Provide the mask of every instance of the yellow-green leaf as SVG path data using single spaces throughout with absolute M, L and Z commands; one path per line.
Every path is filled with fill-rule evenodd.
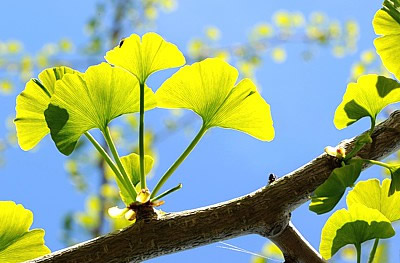
M 396 221 L 400 219 L 400 192 L 397 192 L 390 196 L 388 196 L 391 180 L 389 179 L 384 179 L 381 186 L 378 179 L 370 179 L 368 180 L 359 182 L 348 194 L 346 200 L 348 207 L 358 203 L 362 204 L 370 208 L 376 209 L 381 212 L 384 216 L 392 222 Z
M 322 230 L 320 246 L 319 250 L 324 259 L 328 260 L 341 248 L 349 244 L 352 244 L 359 247 L 363 242 L 377 238 L 383 239 L 392 237 L 395 233 L 390 221 L 376 209 L 369 208 L 361 204 L 357 203 L 349 207 L 349 210 L 343 209 L 336 211 L 327 221 Z
M 400 101 L 400 85 L 395 80 L 373 74 L 365 75 L 358 78 L 357 83 L 351 83 L 348 85 L 341 104 L 337 107 L 334 118 L 334 123 L 337 129 L 342 129 L 352 124 L 363 117 L 370 117 L 373 122 L 375 122 L 376 118 L 380 111 L 388 105 Z
M 121 161 L 128 175 L 134 186 L 135 185 L 139 184 L 140 180 L 140 168 L 139 155 L 135 153 L 132 153 L 128 155 L 121 158 Z M 117 183 L 120 190 L 120 195 L 122 200 L 127 206 L 136 201 L 137 200 L 133 200 L 121 182 L 116 178 Z M 144 155 L 145 167 L 145 175 L 146 175 L 152 170 L 154 162 L 152 157 L 148 155 Z
M 388 164 L 388 168 L 391 175 L 391 181 L 388 193 L 389 197 L 390 196 L 399 191 L 400 191 L 400 165 L 398 164 Z
M 396 76 L 397 79 L 400 79 L 400 44 L 400 12 L 395 8 L 389 8 L 390 4 L 382 9 L 377 11 L 374 17 L 373 22 L 373 26 L 376 34 L 382 36 L 374 40 L 374 42 L 377 52 L 380 56 L 385 67 Z M 399 1 L 395 0 L 398 5 Z
M 44 230 L 40 229 L 29 230 L 33 221 L 33 216 L 32 212 L 26 209 L 21 205 L 17 205 L 11 201 L 0 201 L 0 262 L 5 263 L 17 263 L 22 262 L 48 254 L 50 251 L 44 244 Z
M 274 139 L 274 132 L 273 123 L 269 106 L 257 91 L 256 87 L 249 78 L 241 81 L 235 86 L 235 83 L 238 77 L 238 71 L 227 63 L 217 58 L 211 58 L 182 68 L 170 78 L 165 81 L 156 93 L 157 101 L 159 107 L 168 108 L 184 108 L 192 110 L 202 117 L 205 127 L 210 128 L 215 126 L 238 130 L 244 132 L 261 140 L 268 141 Z
M 359 176 L 361 172 L 361 167 L 362 163 L 360 160 L 354 159 L 351 164 L 338 168 L 334 169 L 333 171 L 326 181 L 316 189 L 312 196 L 311 202 L 309 206 L 310 210 L 318 214 L 326 213 L 332 210 L 340 200 L 345 192 L 347 187 L 352 186 Z
M 47 108 L 54 91 L 56 81 L 61 78 L 67 73 L 77 73 L 79 72 L 67 67 L 56 67 L 52 68 L 46 69 L 39 74 L 39 79 L 32 79 L 28 81 L 23 92 L 17 96 L 16 105 L 16 117 L 15 122 L 17 133 L 18 143 L 23 150 L 29 150 L 35 147 L 46 134 L 50 133 L 45 120 L 44 112 Z
M 123 114 L 139 112 L 139 85 L 137 79 L 126 71 L 120 68 L 113 67 L 106 63 L 102 63 L 98 65 L 89 67 L 85 73 L 81 75 L 73 74 L 66 74 L 61 81 L 57 81 L 55 91 L 51 99 L 49 107 L 45 112 L 45 118 L 50 129 L 52 138 L 55 142 L 57 147 L 63 154 L 68 155 L 73 151 L 78 140 L 83 133 L 93 128 L 98 128 L 104 131 L 111 120 Z M 156 103 L 154 95 L 150 88 L 145 87 L 145 110 L 151 109 L 155 107 Z
M 143 35 L 141 40 L 138 35 L 134 34 L 124 39 L 122 39 L 118 46 L 106 53 L 105 59 L 111 64 L 124 68 L 136 76 L 140 83 L 145 83 L 148 76 L 157 71 L 165 69 L 178 67 L 185 64 L 185 59 L 183 55 L 175 45 L 164 40 L 162 37 L 155 33 L 150 32 Z

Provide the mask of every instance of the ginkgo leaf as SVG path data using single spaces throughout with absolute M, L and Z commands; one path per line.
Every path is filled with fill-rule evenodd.
M 121 161 L 127 173 L 130 180 L 132 181 L 133 185 L 138 185 L 140 181 L 140 170 L 139 165 L 140 167 L 139 155 L 135 153 L 132 153 L 128 155 L 121 158 Z M 128 206 L 132 203 L 135 202 L 124 187 L 122 183 L 116 178 L 117 183 L 120 190 L 120 195 L 123 202 Z M 152 170 L 154 162 L 152 157 L 148 155 L 144 155 L 145 167 L 145 175 L 146 175 Z
M 391 181 L 388 193 L 389 196 L 393 195 L 396 192 L 400 191 L 400 165 L 396 164 L 388 164 L 389 168 L 388 168 L 390 172 L 391 176 Z
M 241 80 L 235 87 L 235 83 L 238 77 L 238 71 L 227 63 L 217 58 L 212 58 L 183 67 L 170 78 L 166 80 L 156 92 L 157 101 L 159 107 L 168 108 L 184 108 L 192 110 L 202 117 L 204 127 L 209 128 L 217 126 L 242 131 L 261 140 L 268 141 L 274 139 L 274 132 L 273 123 L 269 106 L 257 91 L 255 86 L 250 79 Z
M 17 96 L 16 105 L 16 118 L 14 121 L 16 126 L 18 142 L 20 146 L 23 150 L 30 150 L 36 146 L 44 136 L 46 136 L 50 131 L 45 120 L 44 112 L 47 108 L 54 91 L 56 80 L 60 79 L 67 73 L 79 73 L 79 72 L 67 67 L 57 67 L 46 69 L 40 73 L 38 79 L 32 79 L 28 81 L 23 92 Z
M 355 159 L 353 159 L 350 164 L 343 167 L 337 168 L 333 170 L 333 171 L 326 181 L 315 190 L 311 198 L 311 202 L 309 206 L 310 210 L 318 214 L 326 213 L 332 210 L 340 200 L 345 192 L 347 187 L 351 187 L 360 175 L 361 171 L 362 161 Z
M 375 122 L 377 116 L 381 110 L 390 104 L 395 103 L 400 101 L 400 85 L 395 80 L 373 74 L 365 75 L 358 78 L 357 83 L 351 83 L 348 85 L 341 104 L 337 107 L 334 118 L 334 123 L 337 129 L 342 129 L 352 124 L 363 117 L 370 117 L 373 122 Z
M 374 40 L 374 42 L 377 52 L 380 56 L 385 67 L 396 76 L 397 79 L 400 79 L 400 44 L 400 11 L 395 5 L 399 6 L 400 2 L 397 0 L 393 0 L 391 1 L 385 1 L 382 9 L 377 11 L 374 17 L 373 22 L 373 26 L 376 34 L 382 36 Z
M 138 35 L 134 34 L 124 39 L 122 39 L 118 46 L 106 53 L 105 59 L 111 64 L 124 68 L 136 76 L 141 84 L 145 83 L 148 76 L 157 71 L 165 69 L 178 67 L 185 64 L 185 59 L 183 55 L 175 45 L 166 41 L 159 35 L 151 32 L 150 32 L 143 35 L 141 40 Z
M 0 201 L 0 262 L 7 263 L 17 263 L 22 262 L 48 254 L 50 251 L 44 244 L 44 230 L 40 229 L 29 230 L 33 221 L 33 215 L 31 211 L 26 209 L 21 205 L 17 205 L 11 201 Z
M 356 203 L 348 208 L 350 210 L 341 209 L 332 214 L 322 229 L 320 246 L 319 250 L 324 259 L 328 260 L 341 248 L 349 244 L 355 245 L 356 247 L 361 245 L 365 241 L 379 238 L 383 239 L 392 237 L 395 233 L 390 221 L 376 209 L 369 208 L 361 204 Z
M 109 216 L 113 218 L 120 218 L 125 215 L 125 213 L 130 209 L 126 207 L 121 209 L 116 206 L 113 207 L 109 208 L 108 211 Z
M 396 193 L 388 197 L 388 192 L 391 184 L 391 180 L 386 178 L 383 181 L 381 186 L 378 179 L 370 179 L 366 181 L 362 181 L 357 184 L 348 194 L 346 200 L 347 206 L 349 207 L 357 203 L 363 204 L 367 207 L 371 208 L 376 209 L 382 213 L 387 219 L 392 222 L 396 221 L 400 219 L 400 192 L 396 192 Z
M 67 74 L 59 81 L 57 81 L 55 91 L 51 99 L 49 107 L 45 112 L 46 121 L 51 132 L 51 136 L 60 152 L 66 155 L 72 153 L 78 140 L 83 133 L 93 128 L 98 128 L 104 131 L 111 120 L 123 114 L 131 113 L 139 111 L 139 85 L 137 79 L 126 71 L 120 68 L 113 67 L 106 63 L 102 63 L 98 65 L 89 67 L 85 73 L 81 75 L 73 74 Z M 156 104 L 154 95 L 150 88 L 145 87 L 145 110 L 154 108 Z

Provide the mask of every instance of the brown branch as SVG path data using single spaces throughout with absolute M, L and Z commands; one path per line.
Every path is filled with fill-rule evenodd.
M 265 236 L 277 245 L 284 254 L 285 259 L 285 263 L 299 263 L 303 262 L 312 263 L 321 263 L 325 262 L 319 254 L 298 231 L 291 222 L 290 222 L 286 228 L 278 235 L 271 237 Z
M 310 263 L 323 261 L 319 259 L 317 253 L 301 242 L 301 236 L 289 225 L 290 212 L 309 199 L 309 195 L 326 180 L 331 172 L 337 165 L 335 159 L 323 154 L 307 164 L 267 186 L 247 195 L 229 201 L 198 209 L 163 215 L 156 215 L 142 219 L 132 226 L 116 232 L 96 238 L 29 262 L 34 263 L 54 262 L 67 263 L 137 262 L 163 255 L 244 235 L 255 233 L 270 238 L 282 248 L 287 260 L 291 258 L 307 258 L 316 260 L 298 261 Z M 382 159 L 397 150 L 400 146 L 400 111 L 396 111 L 384 122 L 377 126 L 372 136 L 374 142 L 370 145 L 364 147 L 360 154 L 363 158 L 376 159 Z M 354 146 L 355 138 L 341 142 L 348 150 Z M 300 248 L 290 244 L 285 240 L 288 236 L 295 237 Z

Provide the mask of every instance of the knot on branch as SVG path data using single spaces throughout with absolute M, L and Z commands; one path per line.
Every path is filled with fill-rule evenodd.
M 280 216 L 276 218 L 277 219 L 273 222 L 267 222 L 263 225 L 258 228 L 256 232 L 258 234 L 264 237 L 269 238 L 279 235 L 284 231 L 289 224 L 291 216 L 291 214 L 289 213 L 285 213 Z
M 133 208 L 136 213 L 136 220 L 139 221 L 148 221 L 157 220 L 159 217 L 159 212 L 153 206 L 147 205 L 141 205 Z

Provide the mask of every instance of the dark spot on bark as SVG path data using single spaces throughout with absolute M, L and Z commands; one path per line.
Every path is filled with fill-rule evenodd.
M 277 178 L 275 174 L 272 173 L 269 175 L 268 184 L 274 183 L 272 182 L 276 181 Z

